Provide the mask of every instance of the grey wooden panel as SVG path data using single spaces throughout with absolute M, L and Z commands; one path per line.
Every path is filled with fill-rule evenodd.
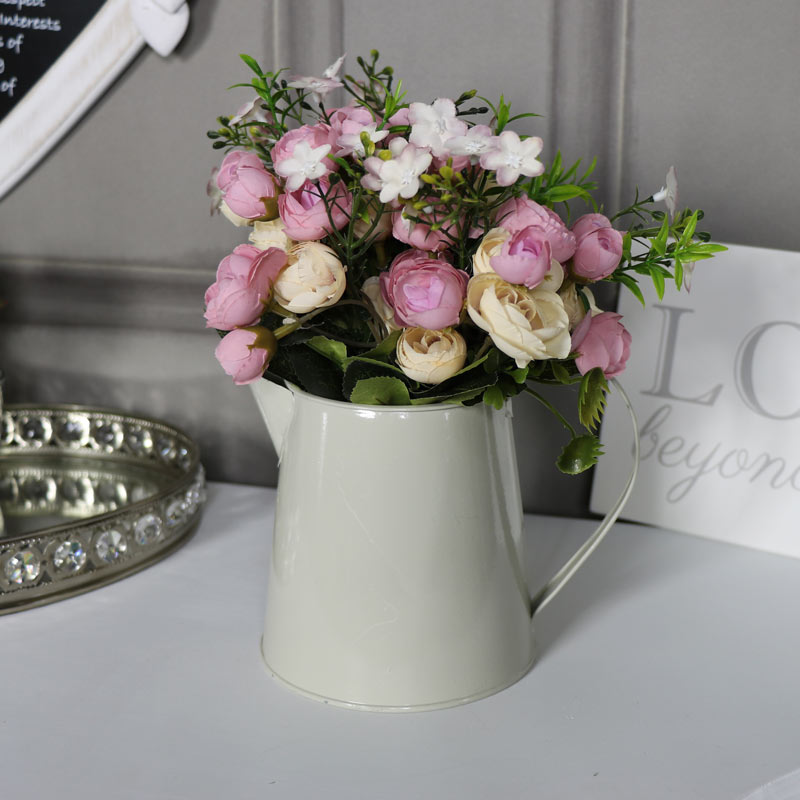
M 637 0 L 631 4 L 623 183 L 628 194 L 638 182 L 642 189 L 661 186 L 665 169 L 671 164 L 677 165 L 682 203 L 706 209 L 708 226 L 722 241 L 795 250 L 800 249 L 800 230 L 795 221 L 797 183 L 800 178 L 800 150 L 797 145 L 800 126 L 800 4 L 794 0 L 753 3 L 746 0 L 682 0 Z

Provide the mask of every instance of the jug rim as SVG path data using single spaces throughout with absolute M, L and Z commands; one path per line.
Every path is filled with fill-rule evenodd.
M 295 395 L 301 396 L 309 401 L 341 409 L 355 410 L 372 414 L 420 413 L 425 412 L 429 413 L 453 410 L 461 410 L 466 411 L 475 406 L 486 406 L 482 401 L 471 406 L 465 406 L 459 403 L 438 402 L 434 403 L 406 405 L 375 405 L 354 403 L 341 400 L 336 400 L 319 396 L 306 391 L 287 380 L 275 381 L 265 377 L 263 379 L 280 386 L 284 386 Z M 510 407 L 510 400 L 507 400 L 503 408 Z

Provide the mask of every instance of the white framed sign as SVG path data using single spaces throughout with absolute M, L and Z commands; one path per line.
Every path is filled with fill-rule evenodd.
M 184 0 L 0 0 L 0 197 L 7 193 L 61 138 L 117 78 L 146 42 L 164 57 L 180 42 L 188 24 L 189 10 Z
M 618 310 L 633 339 L 631 358 L 621 380 L 637 414 L 641 440 L 641 461 L 637 484 L 622 517 L 800 558 L 800 276 L 800 253 L 730 245 L 729 250 L 696 265 L 691 293 L 668 291 L 660 302 L 652 288 L 641 283 L 648 304 L 646 309 L 629 293 L 622 294 Z M 622 465 L 611 452 L 596 467 L 591 504 L 592 511 L 603 512 L 611 504 Z M 610 403 L 600 436 L 605 442 L 628 437 L 628 422 L 618 404 Z

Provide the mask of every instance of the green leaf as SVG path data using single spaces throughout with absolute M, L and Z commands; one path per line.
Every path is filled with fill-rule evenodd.
M 657 269 L 653 269 L 650 274 L 658 296 L 659 300 L 663 299 L 665 291 L 665 281 L 663 273 Z
M 677 255 L 674 259 L 674 278 L 677 289 L 680 290 L 683 280 L 684 270 L 681 259 Z
M 576 198 L 588 196 L 588 192 L 581 187 L 574 185 L 568 184 L 555 186 L 545 191 L 544 195 L 547 200 L 553 203 L 562 202 Z
M 397 366 L 375 360 L 355 358 L 357 359 L 349 359 L 344 375 L 341 381 L 343 395 L 348 398 L 360 380 L 376 377 L 383 377 L 392 378 L 408 384 L 408 380 Z
M 263 76 L 263 72 L 256 60 L 250 56 L 245 54 L 240 54 L 241 59 L 257 76 L 261 77 Z
M 350 401 L 357 404 L 376 405 L 409 405 L 411 402 L 407 386 L 400 379 L 385 376 L 366 378 L 358 380 L 350 395 Z
M 597 437 L 591 434 L 587 434 L 573 438 L 564 448 L 556 463 L 559 470 L 565 474 L 576 475 L 590 468 L 596 464 L 603 451 Z
M 662 256 L 666 255 L 666 245 L 669 234 L 669 219 L 665 217 L 658 233 L 655 238 L 651 240 L 651 247 L 658 254 Z
M 502 409 L 505 399 L 503 392 L 496 384 L 486 389 L 483 396 L 484 403 L 493 407 L 498 410 Z
M 551 361 L 550 364 L 553 375 L 555 379 L 564 384 L 567 384 L 572 382 L 570 374 L 564 365 L 556 361 Z
M 387 357 L 392 356 L 395 352 L 397 342 L 403 330 L 397 330 L 392 332 L 385 338 L 373 349 L 363 354 L 363 357 L 383 360 Z
M 528 376 L 529 369 L 526 365 L 526 367 L 509 370 L 507 374 L 518 384 L 525 384 Z
M 303 344 L 287 345 L 282 344 L 278 351 L 287 369 L 279 374 L 283 377 L 290 378 L 292 372 L 301 388 L 312 394 L 331 399 L 341 400 L 345 399 L 341 390 L 342 382 L 342 371 L 327 358 Z M 270 363 L 271 372 L 274 364 Z
M 347 360 L 347 349 L 344 343 L 330 339 L 321 335 L 317 335 L 307 340 L 306 344 L 318 353 L 329 359 L 337 365 L 340 369 L 344 370 Z
M 679 248 L 689 244 L 695 231 L 698 219 L 698 212 L 694 212 L 687 222 L 679 241 Z
M 584 375 L 580 385 L 579 398 L 579 418 L 582 425 L 589 430 L 593 430 L 601 419 L 606 402 L 606 393 L 609 387 L 603 372 L 599 367 L 595 367 Z

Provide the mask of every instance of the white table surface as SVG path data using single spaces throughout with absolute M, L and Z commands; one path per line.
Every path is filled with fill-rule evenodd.
M 410 714 L 381 714 L 339 709 L 297 696 L 274 682 L 262 665 L 259 650 L 275 493 L 267 489 L 212 483 L 204 519 L 193 539 L 178 552 L 142 573 L 87 595 L 1 618 L 0 797 L 123 800 L 286 798 L 367 800 L 476 798 L 737 800 L 762 783 L 800 766 L 800 561 L 636 525 L 619 524 L 565 590 L 536 619 L 540 659 L 525 679 L 497 695 L 456 709 Z M 529 541 L 528 571 L 532 584 L 541 584 L 591 530 L 592 522 L 528 516 L 525 523 Z

